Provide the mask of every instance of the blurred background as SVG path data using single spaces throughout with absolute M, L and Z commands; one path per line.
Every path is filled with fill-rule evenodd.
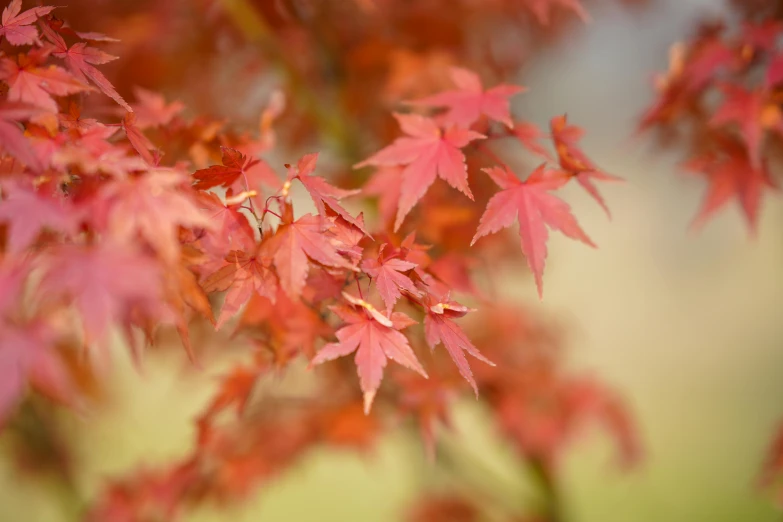
M 677 176 L 678 153 L 657 151 L 647 139 L 632 137 L 640 114 L 652 99 L 651 74 L 668 68 L 668 46 L 687 35 L 704 15 L 729 13 L 718 0 L 656 0 L 633 10 L 609 1 L 590 3 L 591 23 L 570 25 L 568 38 L 534 56 L 517 81 L 530 89 L 513 103 L 515 112 L 544 127 L 551 116 L 566 112 L 569 120 L 587 130 L 583 149 L 608 172 L 627 178 L 627 183 L 603 189 L 614 216 L 610 223 L 599 207 L 574 188 L 563 194 L 599 248 L 587 249 L 556 234 L 551 241 L 544 302 L 538 303 L 532 279 L 519 267 L 504 267 L 502 291 L 508 299 L 525 303 L 566 325 L 569 366 L 594 373 L 620 390 L 637 418 L 646 453 L 640 468 L 625 474 L 611 467 L 607 441 L 592 435 L 572 448 L 565 461 L 563 495 L 568 522 L 780 521 L 781 514 L 753 485 L 772 433 L 783 416 L 783 319 L 783 204 L 773 197 L 764 202 L 758 236 L 751 239 L 736 207 L 721 213 L 697 235 L 687 230 L 705 188 L 701 181 Z M 65 422 L 83 467 L 80 478 L 87 492 L 96 492 L 103 477 L 123 474 L 140 463 L 156 464 L 184 456 L 193 445 L 193 418 L 212 394 L 216 372 L 186 369 L 179 351 L 151 354 L 143 374 L 135 371 L 124 351 L 118 350 L 111 385 L 112 406 Z M 250 501 L 227 512 L 202 509 L 187 521 L 266 520 L 398 520 L 427 471 L 417 446 L 403 436 L 391 435 L 367 455 L 320 451 L 265 486 Z M 503 476 L 511 496 L 525 489 L 524 477 L 515 476 L 501 446 L 470 400 L 458 408 L 456 442 L 472 447 L 477 473 Z M 64 506 L 43 501 L 40 482 L 20 480 L 7 459 L 0 460 L 0 521 L 55 522 L 63 520 Z

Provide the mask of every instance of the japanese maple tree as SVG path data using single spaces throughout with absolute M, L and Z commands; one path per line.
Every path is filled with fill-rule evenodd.
M 558 333 L 538 312 L 495 299 L 487 284 L 493 264 L 507 259 L 531 273 L 541 298 L 550 230 L 595 248 L 559 190 L 575 183 L 610 214 L 596 183 L 622 181 L 599 167 L 579 143 L 584 131 L 562 114 L 553 114 L 547 130 L 515 115 L 511 103 L 526 90 L 512 81 L 528 55 L 499 46 L 505 39 L 525 36 L 530 50 L 545 45 L 569 25 L 590 19 L 578 0 L 421 1 L 360 0 L 339 2 L 216 0 L 157 2 L 76 2 L 72 7 L 29 5 L 13 0 L 3 9 L 0 36 L 0 422 L 7 433 L 21 430 L 21 415 L 44 400 L 81 412 L 111 375 L 110 345 L 118 340 L 127 345 L 140 369 L 155 362 L 143 356 L 152 347 L 161 350 L 166 331 L 177 332 L 191 365 L 212 373 L 213 338 L 239 348 L 195 422 L 193 445 L 186 457 L 110 478 L 95 499 L 71 486 L 82 507 L 75 517 L 96 522 L 183 520 L 197 504 L 239 501 L 319 447 L 369 448 L 385 433 L 413 428 L 433 466 L 447 465 L 439 439 L 458 400 L 470 397 L 516 451 L 519 465 L 538 477 L 543 503 L 508 508 L 503 520 L 563 520 L 556 487 L 565 450 L 587 424 L 602 425 L 615 440 L 623 465 L 637 461 L 641 448 L 622 400 L 601 382 L 562 368 Z M 771 65 L 761 85 L 749 91 L 726 82 L 717 85 L 726 99 L 704 130 L 722 148 L 706 148 L 690 165 L 712 181 L 705 216 L 736 195 L 754 224 L 761 193 L 774 186 L 766 170 L 764 147 L 781 132 L 775 91 L 783 74 Z M 680 57 L 662 87 L 665 98 L 644 118 L 646 128 L 672 118 L 676 108 L 691 109 L 718 71 L 750 66 L 757 53 L 770 53 L 762 28 L 746 31 L 739 44 L 723 45 L 714 31 L 703 37 L 710 59 L 692 67 L 689 54 Z M 475 493 L 425 491 L 410 520 L 479 520 L 488 509 Z M 51 445 L 23 446 L 69 481 L 67 444 L 59 440 L 52 409 L 37 410 L 34 428 Z M 302 374 L 311 384 L 292 401 L 281 394 L 259 392 L 259 384 L 282 374 Z M 501 140 L 538 158 L 528 165 L 499 157 Z M 519 240 L 504 229 L 518 228 Z

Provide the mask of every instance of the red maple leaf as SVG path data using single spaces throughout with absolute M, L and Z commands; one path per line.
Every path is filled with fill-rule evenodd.
M 406 216 L 438 176 L 473 200 L 473 197 L 467 182 L 467 169 L 464 155 L 460 149 L 472 141 L 485 138 L 484 135 L 459 127 L 452 127 L 443 131 L 432 119 L 417 115 L 394 114 L 401 128 L 409 136 L 398 138 L 390 145 L 354 166 L 358 168 L 368 165 L 379 166 L 404 165 L 398 210 L 394 230 L 398 230 Z
M 36 22 L 38 18 L 44 16 L 52 11 L 55 7 L 49 6 L 35 7 L 22 12 L 21 11 L 22 4 L 21 0 L 12 0 L 10 4 L 4 9 L 0 21 L 0 40 L 4 36 L 10 44 L 17 46 L 36 44 L 40 44 L 39 35 L 36 27 L 32 25 Z
M 449 252 L 435 259 L 427 268 L 427 271 L 445 284 L 449 289 L 474 295 L 479 298 L 486 300 L 487 298 L 478 287 L 474 281 L 471 272 L 478 263 L 478 259 L 456 252 Z
M 405 290 L 416 296 L 419 293 L 410 277 L 403 274 L 417 267 L 416 263 L 390 256 L 384 258 L 384 248 L 388 245 L 384 244 L 380 247 L 377 259 L 367 259 L 362 262 L 361 267 L 363 271 L 373 278 L 373 282 L 386 306 L 386 312 L 388 316 L 401 294 L 400 290 Z
M 122 128 L 125 132 L 127 138 L 132 146 L 146 163 L 151 166 L 157 166 L 160 154 L 158 150 L 141 131 L 136 124 L 136 115 L 132 111 L 125 114 L 121 124 Z M 157 161 L 155 156 L 158 156 Z
M 615 182 L 622 182 L 622 178 L 608 174 L 598 169 L 576 144 L 583 137 L 583 130 L 576 126 L 568 125 L 565 115 L 551 119 L 551 125 L 552 137 L 557 151 L 560 167 L 566 171 L 569 175 L 575 177 L 577 181 L 599 205 L 603 208 L 607 215 L 611 217 L 610 212 L 603 198 L 593 184 L 593 180 Z
M 138 101 L 132 105 L 136 118 L 136 125 L 141 129 L 164 126 L 169 124 L 177 114 L 186 108 L 182 102 L 176 100 L 167 105 L 164 98 L 161 94 L 139 87 L 134 87 L 134 92 L 135 96 Z
M 467 128 L 480 119 L 483 114 L 492 120 L 500 122 L 510 128 L 514 126 L 510 113 L 509 98 L 514 95 L 525 91 L 523 87 L 503 84 L 484 90 L 480 77 L 476 73 L 464 68 L 452 67 L 449 72 L 451 78 L 457 89 L 440 93 L 410 102 L 408 104 L 432 107 L 445 107 L 449 110 L 442 116 L 442 120 L 445 125 L 455 125 Z
M 11 254 L 18 254 L 31 245 L 43 230 L 51 230 L 68 234 L 72 234 L 76 232 L 78 218 L 75 210 L 61 201 L 19 184 L 4 183 L 2 186 L 5 199 L 0 200 L 0 222 L 8 223 L 7 251 Z
M 698 229 L 731 199 L 737 198 L 752 234 L 756 232 L 762 193 L 765 189 L 778 189 L 764 164 L 755 168 L 751 163 L 746 150 L 736 141 L 722 140 L 719 151 L 689 160 L 685 165 L 687 171 L 706 177 L 709 186 L 700 209 L 691 226 Z
M 243 366 L 238 366 L 222 377 L 218 393 L 213 398 L 209 405 L 200 417 L 202 422 L 207 419 L 216 415 L 231 406 L 235 406 L 238 414 L 242 415 L 260 374 L 260 370 Z
M 106 221 L 105 226 L 114 238 L 131 245 L 138 235 L 143 238 L 160 254 L 163 259 L 170 262 L 176 260 L 180 250 L 178 236 L 179 226 L 208 228 L 212 226 L 206 214 L 197 205 L 188 192 L 183 190 L 183 182 L 187 181 L 187 177 L 173 169 L 157 168 L 135 178 L 112 181 L 101 190 L 101 201 L 106 207 Z
M 393 313 L 389 318 L 376 311 L 369 303 L 347 296 L 348 301 L 354 306 L 335 306 L 330 308 L 347 324 L 336 332 L 338 342 L 325 344 L 310 363 L 315 365 L 356 352 L 355 360 L 362 390 L 364 394 L 364 413 L 369 414 L 374 398 L 382 380 L 384 370 L 388 358 L 426 377 L 426 373 L 416 357 L 406 337 L 399 331 L 416 323 L 406 315 L 398 312 Z
M 526 256 L 529 267 L 534 275 L 539 296 L 543 297 L 543 275 L 547 254 L 548 226 L 572 238 L 594 247 L 594 244 L 580 227 L 566 203 L 547 191 L 560 186 L 563 182 L 550 176 L 552 171 L 546 170 L 545 165 L 540 165 L 528 178 L 525 182 L 521 182 L 511 170 L 497 167 L 483 170 L 503 189 L 490 199 L 471 244 L 475 243 L 479 238 L 508 227 L 518 218 L 522 252 Z
M 478 397 L 478 389 L 468 362 L 465 356 L 465 352 L 491 366 L 495 366 L 495 364 L 482 355 L 470 340 L 458 324 L 453 321 L 454 318 L 462 317 L 472 310 L 450 299 L 448 295 L 442 296 L 428 294 L 425 303 L 427 312 L 424 320 L 426 342 L 433 349 L 442 342 L 449 355 L 456 365 L 459 372 L 472 388 Z
M 271 258 L 260 256 L 257 251 L 250 254 L 240 251 L 233 251 L 225 258 L 226 264 L 203 280 L 201 284 L 206 292 L 221 291 L 228 290 L 215 327 L 217 331 L 225 322 L 236 314 L 243 305 L 255 294 L 263 296 L 274 301 L 276 296 L 278 283 L 274 273 L 271 268 L 272 262 Z
M 257 183 L 262 183 L 276 189 L 280 188 L 281 184 L 277 176 L 268 164 L 262 160 L 257 158 L 247 157 L 238 150 L 227 147 L 221 147 L 222 158 L 222 165 L 216 165 L 196 171 L 192 176 L 197 180 L 194 185 L 195 189 L 204 190 L 219 186 L 230 187 L 241 178 L 248 186 L 242 189 L 252 190 Z
M 52 96 L 64 96 L 84 91 L 88 91 L 93 88 L 83 83 L 63 69 L 54 65 L 44 66 L 36 59 L 32 59 L 27 55 L 19 55 L 17 59 L 3 58 L 0 62 L 0 79 L 5 81 L 9 85 L 8 101 L 28 103 L 52 112 L 58 112 L 57 104 Z
M 342 268 L 353 269 L 352 265 L 338 253 L 337 247 L 325 233 L 333 225 L 330 221 L 319 218 L 310 214 L 306 214 L 295 221 L 288 223 L 283 223 L 270 241 L 264 244 L 272 253 L 274 264 L 280 280 L 280 285 L 290 297 L 295 298 L 301 295 L 309 269 L 308 258 L 327 266 Z
M 207 192 L 198 192 L 196 196 L 197 205 L 206 215 L 211 226 L 200 234 L 198 241 L 201 247 L 206 253 L 222 258 L 232 250 L 250 250 L 255 244 L 254 232 L 247 218 L 240 210 L 240 204 L 227 205 L 215 194 Z
M 783 134 L 783 116 L 778 105 L 765 89 L 758 89 L 751 91 L 741 86 L 730 84 L 724 84 L 719 86 L 724 96 L 724 102 L 716 111 L 710 121 L 710 125 L 719 126 L 734 122 L 738 125 L 740 134 L 747 148 L 750 161 L 755 167 L 761 163 L 761 150 L 767 130 L 774 130 Z
M 99 124 L 86 130 L 78 132 L 61 133 L 52 139 L 47 135 L 35 135 L 31 140 L 37 152 L 46 163 L 51 162 L 52 166 L 62 169 L 75 168 L 84 174 L 109 174 L 112 178 L 123 179 L 129 178 L 132 173 L 148 170 L 149 166 L 141 157 L 135 155 L 129 156 L 126 147 L 117 146 L 107 141 L 120 127 L 109 127 Z
M 326 207 L 366 234 L 363 224 L 353 218 L 347 210 L 340 205 L 339 200 L 352 195 L 358 194 L 360 190 L 348 190 L 340 189 L 331 185 L 323 178 L 312 174 L 315 169 L 318 153 L 304 155 L 297 163 L 296 167 L 289 167 L 287 182 L 283 187 L 283 194 L 287 195 L 292 180 L 297 179 L 301 182 L 310 195 L 319 214 L 323 217 L 328 217 Z
M 31 324 L 21 328 L 10 324 L 3 324 L 0 320 L 0 426 L 23 395 L 28 384 L 54 398 L 64 401 L 72 401 L 75 395 L 75 387 L 65 363 L 57 354 L 52 345 L 55 338 L 54 333 L 42 324 Z
M 109 81 L 94 65 L 99 65 L 114 61 L 117 57 L 104 52 L 96 48 L 87 46 L 84 42 L 77 42 L 69 48 L 62 37 L 55 31 L 56 24 L 50 20 L 41 25 L 44 35 L 54 46 L 53 56 L 64 60 L 66 65 L 73 75 L 83 83 L 87 83 L 88 79 L 94 84 L 106 95 L 110 97 L 128 112 L 134 111 L 119 94 Z
M 450 403 L 458 396 L 458 387 L 454 385 L 451 379 L 446 379 L 436 374 L 427 378 L 408 372 L 398 371 L 391 375 L 400 386 L 400 408 L 402 413 L 412 414 L 416 418 L 427 456 L 432 463 L 435 458 L 435 432 L 438 424 L 448 428 L 452 427 Z
M 40 291 L 47 299 L 68 298 L 80 314 L 83 322 L 86 344 L 105 341 L 109 326 L 115 323 L 129 324 L 133 310 L 137 310 L 159 319 L 169 314 L 162 300 L 161 287 L 161 271 L 158 264 L 151 259 L 118 246 L 113 246 L 107 243 L 91 248 L 84 248 L 73 246 L 61 246 L 48 257 L 47 270 L 41 282 Z
M 31 119 L 46 112 L 41 108 L 22 103 L 6 101 L 0 104 L 0 144 L 7 152 L 32 169 L 37 171 L 42 168 L 42 163 L 29 142 L 18 122 Z
M 281 369 L 296 355 L 302 352 L 310 359 L 314 356 L 317 340 L 331 335 L 333 331 L 316 310 L 308 303 L 299 299 L 290 299 L 284 291 L 278 287 L 278 292 L 274 301 L 259 295 L 253 295 L 244 310 L 238 325 L 238 330 L 248 330 L 259 329 L 267 333 L 264 344 L 264 349 L 271 353 L 274 366 Z
M 516 121 L 511 134 L 528 150 L 549 160 L 552 160 L 550 153 L 539 143 L 546 135 L 538 126 L 530 122 Z

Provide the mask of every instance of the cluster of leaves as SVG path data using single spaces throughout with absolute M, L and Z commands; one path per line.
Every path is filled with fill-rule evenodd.
M 736 29 L 720 21 L 703 22 L 689 40 L 671 46 L 669 71 L 657 76 L 655 82 L 658 98 L 642 117 L 640 129 L 644 131 L 655 130 L 666 145 L 677 145 L 686 149 L 689 159 L 682 165 L 686 171 L 706 179 L 708 188 L 701 207 L 692 225 L 699 227 L 733 199 L 738 202 L 752 235 L 756 233 L 762 198 L 765 193 L 779 192 L 779 182 L 774 172 L 779 166 L 783 140 L 783 51 L 783 3 L 777 0 L 758 0 L 751 2 L 732 2 L 742 23 Z M 761 487 L 775 490 L 778 504 L 783 504 L 781 481 L 783 474 L 783 427 L 771 444 L 758 481 Z
M 738 201 L 752 233 L 756 230 L 762 195 L 779 187 L 769 170 L 779 161 L 775 153 L 783 136 L 783 118 L 780 107 L 783 84 L 783 57 L 779 45 L 783 25 L 777 18 L 744 22 L 740 31 L 731 32 L 721 23 L 704 23 L 689 41 L 674 44 L 671 49 L 669 71 L 656 77 L 658 98 L 644 115 L 640 126 L 642 130 L 657 129 L 666 140 L 679 139 L 687 145 L 689 158 L 684 164 L 685 171 L 706 178 L 708 188 L 701 209 L 695 219 L 694 227 L 702 224 L 734 198 Z
M 258 83 L 285 78 L 289 117 L 276 128 L 287 148 L 312 149 L 313 139 L 354 163 L 364 155 L 368 138 L 386 144 L 398 130 L 389 110 L 402 100 L 421 97 L 449 87 L 448 69 L 453 66 L 479 67 L 483 78 L 500 80 L 512 77 L 544 46 L 570 37 L 582 19 L 587 20 L 591 0 L 428 0 L 417 2 L 374 0 L 319 1 L 307 0 L 168 0 L 118 0 L 96 6 L 94 0 L 69 0 L 67 11 L 70 20 L 88 19 L 107 33 L 122 38 L 123 65 L 111 75 L 121 93 L 125 85 L 165 86 L 202 114 L 218 114 L 229 118 L 233 124 L 250 127 L 265 99 Z M 619 0 L 626 4 L 640 4 L 644 0 Z
M 6 90 L 0 95 L 0 246 L 0 422 L 9 421 L 29 388 L 76 409 L 90 399 L 83 375 L 101 374 L 112 332 L 119 332 L 140 365 L 143 345 L 153 343 L 159 330 L 174 328 L 194 361 L 201 348 L 190 332 L 204 321 L 249 346 L 248 357 L 221 380 L 214 398 L 199 418 L 194 451 L 183 461 L 112 483 L 89 515 L 93 521 L 173 520 L 191 503 L 244 496 L 258 483 L 284 470 L 317 443 L 365 449 L 401 420 L 414 419 L 431 456 L 435 455 L 437 426 L 449 424 L 451 405 L 470 389 L 492 413 L 500 432 L 550 479 L 566 443 L 589 422 L 603 423 L 617 439 L 626 462 L 638 454 L 633 431 L 620 402 L 596 381 L 563 373 L 548 330 L 524 322 L 527 315 L 490 304 L 474 282 L 468 240 L 503 243 L 497 232 L 518 221 L 522 249 L 541 295 L 549 228 L 594 247 L 556 190 L 574 180 L 607 209 L 593 182 L 619 180 L 597 168 L 577 145 L 583 132 L 560 116 L 551 119 L 551 134 L 512 116 L 508 99 L 524 89 L 504 84 L 486 89 L 476 72 L 450 67 L 451 87 L 410 101 L 405 107 L 419 112 L 394 113 L 404 135 L 355 166 L 377 168 L 363 189 L 338 188 L 319 175 L 318 154 L 305 154 L 280 177 L 267 160 L 278 148 L 274 125 L 287 109 L 284 94 L 276 91 L 261 115 L 258 133 L 238 133 L 208 116 L 186 117 L 183 104 L 136 87 L 130 104 L 97 67 L 116 59 L 100 47 L 115 40 L 101 34 L 78 32 L 54 16 L 53 6 L 22 10 L 21 0 L 14 0 L 2 11 L 0 77 Z M 313 390 L 298 396 L 258 396 L 258 385 L 268 374 L 295 371 L 300 362 L 312 369 Z M 545 160 L 522 181 L 492 150 L 490 143 L 510 137 Z M 477 311 L 455 299 L 484 302 L 477 335 L 469 338 L 460 319 Z M 550 6 L 560 3 L 581 14 L 578 2 L 531 2 L 534 14 L 546 22 Z M 417 237 L 444 235 L 449 226 L 474 229 L 429 246 Z M 465 220 L 456 195 L 436 178 L 481 204 L 471 204 Z M 302 214 L 296 190 L 308 193 L 315 212 Z M 379 218 L 367 224 L 363 214 L 347 209 L 347 198 Z M 488 179 L 502 189 L 490 196 Z M 487 176 L 468 184 L 481 169 Z M 555 155 L 542 146 L 551 139 Z M 481 363 L 471 368 L 467 354 Z

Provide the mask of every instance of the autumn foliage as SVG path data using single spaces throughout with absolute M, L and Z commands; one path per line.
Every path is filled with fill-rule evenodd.
M 599 186 L 623 180 L 602 170 L 580 143 L 584 131 L 565 115 L 554 114 L 545 130 L 513 113 L 510 103 L 526 89 L 509 81 L 527 57 L 497 45 L 505 39 L 524 36 L 530 49 L 552 42 L 568 25 L 590 17 L 578 0 L 458 1 L 445 12 L 437 1 L 272 2 L 224 1 L 118 3 L 113 8 L 81 1 L 72 9 L 27 5 L 14 0 L 2 11 L 0 72 L 0 421 L 12 432 L 27 408 L 42 398 L 78 412 L 100 397 L 101 382 L 111 376 L 111 347 L 121 341 L 143 372 L 146 351 L 164 349 L 175 331 L 191 364 L 209 373 L 216 345 L 239 349 L 195 423 L 193 445 L 187 458 L 109 478 L 100 497 L 87 499 L 79 517 L 98 522 L 178 520 L 199 503 L 237 502 L 320 446 L 368 450 L 384 433 L 413 427 L 433 467 L 439 463 L 439 433 L 450 428 L 452 407 L 462 398 L 475 398 L 525 466 L 538 477 L 546 502 L 525 512 L 507 512 L 505 520 L 560 520 L 554 485 L 565 450 L 586 426 L 599 425 L 614 439 L 621 464 L 634 464 L 641 450 L 631 418 L 615 392 L 593 378 L 566 371 L 561 365 L 561 338 L 537 312 L 502 303 L 491 294 L 492 266 L 508 260 L 531 273 L 541 298 L 551 231 L 596 248 L 559 191 L 575 184 L 610 216 Z M 686 120 L 692 153 L 687 169 L 707 177 L 710 186 L 699 223 L 732 198 L 737 198 L 754 227 L 762 194 L 775 186 L 767 170 L 769 146 L 783 134 L 779 103 L 783 64 L 773 45 L 781 25 L 765 21 L 727 36 L 717 27 L 704 27 L 690 43 L 674 47 L 671 70 L 658 79 L 659 99 L 644 117 L 642 127 L 670 131 Z M 485 505 L 458 492 L 423 493 L 409 520 L 479 520 Z M 301 373 L 309 383 L 293 397 L 257 390 L 269 377 Z M 722 98 L 712 117 L 704 118 L 704 100 L 713 89 Z M 503 160 L 499 143 L 520 149 L 529 161 Z M 220 53 L 234 53 L 242 71 L 226 71 Z M 263 79 L 264 95 L 249 103 L 251 85 Z M 215 97 L 229 73 L 235 93 Z M 188 76 L 194 59 L 199 58 L 198 86 Z M 37 429 L 56 439 L 42 418 Z M 83 31 L 116 28 L 119 35 Z M 145 39 L 152 33 L 161 39 L 156 48 Z M 117 22 L 133 8 L 143 14 Z M 40 459 L 55 461 L 48 445 Z M 502 19 L 502 31 L 487 29 Z

